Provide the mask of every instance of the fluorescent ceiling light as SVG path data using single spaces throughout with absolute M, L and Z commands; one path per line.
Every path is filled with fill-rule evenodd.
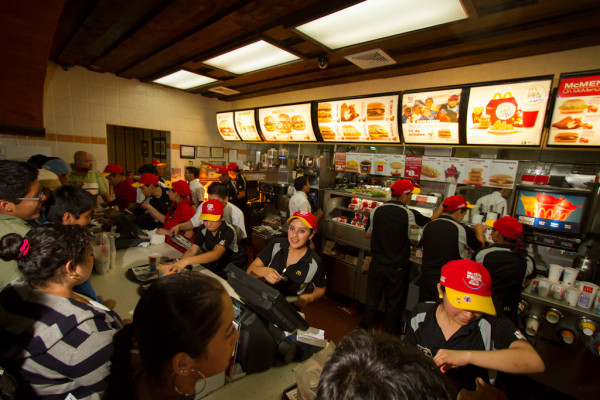
M 267 42 L 261 40 L 251 44 L 208 60 L 202 63 L 238 75 L 272 67 L 293 61 L 299 60 L 300 58 Z
M 155 80 L 153 82 L 168 86 L 169 86 L 184 90 L 208 84 L 216 81 L 216 79 L 211 78 L 183 70 L 179 70 L 179 71 Z
M 335 49 L 417 30 L 467 18 L 467 15 L 459 0 L 367 0 L 361 3 L 297 27 L 298 31 L 331 49 Z

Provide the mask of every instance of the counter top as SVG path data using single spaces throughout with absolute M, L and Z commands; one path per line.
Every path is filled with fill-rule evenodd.
M 553 307 L 559 309 L 563 309 L 567 310 L 573 314 L 584 317 L 589 318 L 599 323 L 600 323 L 600 314 L 596 314 L 592 309 L 584 309 L 567 305 L 564 301 L 555 299 L 551 297 L 543 297 L 525 292 L 524 290 L 521 295 L 522 298 L 530 302 L 530 308 L 531 306 L 531 302 L 541 303 L 544 306 L 549 307 Z

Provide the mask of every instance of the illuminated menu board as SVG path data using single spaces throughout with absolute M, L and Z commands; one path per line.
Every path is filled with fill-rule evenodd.
M 311 120 L 311 103 L 303 104 L 285 105 L 259 109 L 259 125 L 262 135 L 266 141 L 317 141 L 312 127 Z
M 221 113 L 217 113 L 216 116 L 217 127 L 220 134 L 224 141 L 239 141 L 241 140 L 238 136 L 235 130 L 234 125 L 234 116 L 233 112 L 225 112 Z
M 235 127 L 237 132 L 239 136 L 244 141 L 263 141 L 259 135 L 256 127 L 255 118 L 255 112 L 252 108 L 251 110 L 243 110 L 234 112 Z
M 400 143 L 397 112 L 399 95 L 390 95 L 364 98 L 347 99 L 321 102 L 317 102 L 317 115 L 320 134 L 325 142 L 357 142 L 380 143 Z
M 468 145 L 503 145 L 536 146 L 540 145 L 546 111 L 552 84 L 552 76 L 541 79 L 533 79 L 525 81 L 498 83 L 470 88 L 466 129 L 466 139 Z
M 401 114 L 403 141 L 408 144 L 459 144 L 459 126 L 460 106 L 463 93 L 463 89 L 455 88 L 434 91 L 403 93 Z
M 600 115 L 598 111 L 600 107 L 600 70 L 585 73 L 561 75 L 559 82 L 556 100 L 552 114 L 547 145 L 552 146 L 562 146 L 595 147 L 600 146 Z

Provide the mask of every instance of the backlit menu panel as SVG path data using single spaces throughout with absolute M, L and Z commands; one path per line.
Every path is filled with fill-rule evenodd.
M 234 127 L 234 112 L 224 112 L 222 113 L 217 113 L 216 116 L 217 127 L 220 134 L 224 141 L 239 141 L 241 140 L 238 136 Z
M 256 127 L 255 118 L 255 109 L 249 110 L 234 111 L 235 127 L 238 134 L 243 141 L 263 141 L 259 135 Z
M 285 105 L 259 109 L 259 125 L 262 135 L 266 141 L 317 141 L 312 127 L 311 120 L 311 103 L 305 104 Z

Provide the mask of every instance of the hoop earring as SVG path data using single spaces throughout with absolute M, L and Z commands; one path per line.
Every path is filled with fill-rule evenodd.
M 71 279 L 75 279 L 78 278 L 78 275 L 75 273 L 71 274 L 70 277 Z
M 179 374 L 183 374 L 188 372 L 188 370 L 180 370 L 177 374 L 174 370 L 172 373 L 173 377 L 173 385 L 174 389 L 179 395 L 187 397 L 194 397 L 198 394 L 202 393 L 206 386 L 206 379 L 202 372 L 194 370 L 195 369 L 190 369 L 189 372 L 192 372 L 197 374 L 201 376 L 202 382 L 202 386 L 201 388 L 197 393 L 195 388 L 194 389 L 194 393 L 190 394 L 187 394 L 181 391 L 177 386 L 176 381 L 177 377 Z M 196 381 L 194 385 L 195 386 L 197 381 Z

